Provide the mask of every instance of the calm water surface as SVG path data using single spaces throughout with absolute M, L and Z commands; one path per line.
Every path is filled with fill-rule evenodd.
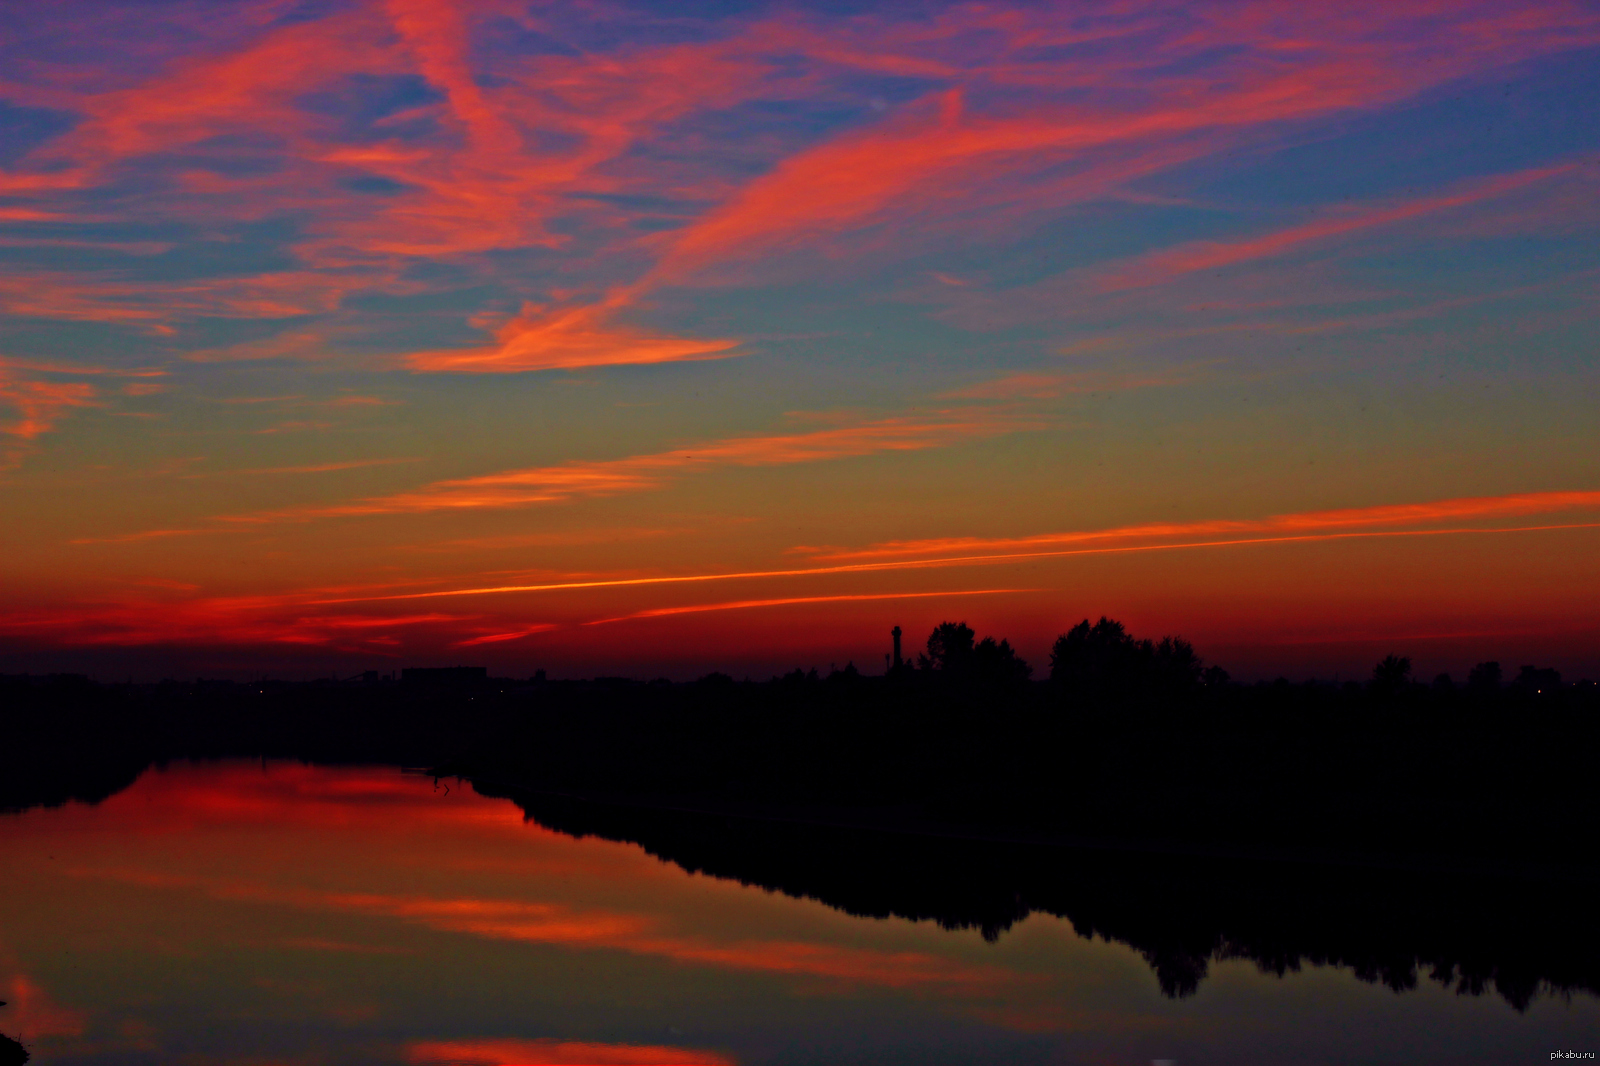
M 1553 1050 L 1600 1051 L 1600 1001 L 1544 996 L 1520 1014 L 1496 996 L 1459 996 L 1430 983 L 1401 995 L 1336 969 L 1312 967 L 1280 979 L 1242 961 L 1218 963 L 1193 997 L 1165 999 L 1148 964 L 1127 946 L 1077 937 L 1069 922 L 1034 914 L 993 942 L 924 922 L 854 918 L 819 904 L 682 871 L 631 845 L 567 837 L 528 823 L 512 803 L 392 770 L 226 762 L 155 770 L 104 803 L 0 816 L 0 999 L 0 1031 L 24 1040 L 38 1063 L 336 1064 L 951 1063 L 1487 1063 L 1547 1062 Z

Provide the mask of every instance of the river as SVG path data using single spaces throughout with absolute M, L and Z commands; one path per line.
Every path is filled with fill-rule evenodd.
M 153 768 L 109 800 L 0 815 L 0 1031 L 23 1041 L 39 1064 L 507 1064 L 1146 1063 L 1489 1063 L 1548 1062 L 1551 1051 L 1600 1051 L 1600 1001 L 1587 992 L 1537 995 L 1521 1009 L 1495 994 L 1464 994 L 1427 978 L 1400 992 L 1337 965 L 1297 964 L 1280 976 L 1249 959 L 1216 957 L 1189 995 L 1165 995 L 1149 960 L 1125 942 L 1080 935 L 1071 920 L 1035 911 L 989 935 L 928 920 L 855 916 L 817 901 L 684 869 L 625 841 L 573 836 L 540 825 L 509 800 L 393 768 L 226 761 Z

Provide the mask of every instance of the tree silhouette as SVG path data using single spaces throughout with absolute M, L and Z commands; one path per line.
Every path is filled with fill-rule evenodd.
M 1486 661 L 1476 664 L 1469 672 L 1467 682 L 1468 688 L 1475 693 L 1486 694 L 1496 693 L 1500 689 L 1502 677 L 1502 669 L 1499 661 Z
M 1202 683 L 1220 685 L 1227 683 L 1227 673 L 1216 668 L 1209 673 L 1189 642 L 1174 636 L 1163 637 L 1159 642 L 1132 637 L 1121 623 L 1103 616 L 1094 625 L 1085 619 L 1057 639 L 1052 647 L 1050 679 L 1059 691 L 1097 698 L 1144 695 L 1167 695 L 1192 691 Z
M 1120 623 L 1103 616 L 1092 626 L 1086 618 L 1055 640 L 1051 654 L 1051 681 L 1070 690 L 1104 693 L 1127 688 L 1137 681 L 1141 648 Z
M 935 626 L 927 641 L 927 652 L 918 657 L 919 668 L 948 683 L 986 688 L 1014 686 L 1027 682 L 1033 669 L 1016 654 L 1008 640 L 986 637 L 975 643 L 975 632 L 964 622 L 947 622 Z
M 946 674 L 957 674 L 966 672 L 973 654 L 975 633 L 965 622 L 946 622 L 937 625 L 927 639 L 926 654 L 919 656 L 918 662 L 921 669 L 940 671 Z
M 1167 636 L 1154 646 L 1152 658 L 1152 679 L 1157 687 L 1165 691 L 1186 691 L 1199 685 L 1204 664 L 1189 642 L 1180 638 Z
M 1394 694 L 1405 688 L 1410 682 L 1411 668 L 1412 664 L 1409 658 L 1389 654 L 1374 667 L 1371 682 L 1374 692 L 1380 694 Z
M 1521 665 L 1518 677 L 1512 681 L 1512 687 L 1522 695 L 1537 695 L 1555 691 L 1561 687 L 1561 674 L 1553 668 L 1537 668 L 1530 664 Z
M 1023 684 L 1031 677 L 1032 667 L 1017 655 L 1007 640 L 1003 639 L 997 643 L 992 637 L 986 637 L 974 647 L 972 655 L 972 675 L 977 682 L 989 686 L 1013 686 Z
M 21 1066 L 30 1060 L 30 1054 L 20 1042 L 8 1036 L 0 1034 L 0 1066 Z M 6 1006 L 5 1001 L 0 1001 L 0 1007 Z

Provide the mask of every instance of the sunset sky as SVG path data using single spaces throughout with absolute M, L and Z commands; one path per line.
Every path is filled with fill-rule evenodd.
M 1050 639 L 1083 616 L 1114 615 L 1139 634 L 1180 633 L 1240 677 L 1365 675 L 1375 657 L 1396 650 L 1429 676 L 1490 657 L 1600 675 L 1600 8 L 1591 2 L 835 4 L 78 0 L 8 8 L 0 47 L 0 671 L 76 670 L 104 677 L 314 675 L 465 662 L 516 675 L 767 673 L 848 661 L 876 673 L 895 623 L 916 642 L 944 617 L 1011 639 L 1042 674 Z

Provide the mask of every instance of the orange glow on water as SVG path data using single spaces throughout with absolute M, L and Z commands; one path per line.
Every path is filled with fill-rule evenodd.
M 418 1042 L 407 1049 L 407 1061 L 418 1066 L 730 1066 L 732 1060 L 713 1054 L 668 1047 L 531 1040 L 477 1040 L 457 1042 Z
M 991 944 L 974 930 L 948 931 L 928 921 L 853 918 L 817 903 L 688 872 L 632 845 L 564 836 L 526 822 L 511 802 L 397 770 L 252 763 L 171 764 L 94 807 L 77 803 L 0 818 L 8 874 L 0 893 L 8 919 L 0 956 L 0 1025 L 48 1062 L 97 1057 L 224 1060 L 258 1050 L 277 1060 L 338 1057 L 434 1066 L 717 1066 L 774 1060 L 774 1049 L 800 1050 L 822 1061 L 838 1043 L 921 1048 L 931 1055 L 978 1045 L 1077 1059 L 1175 1033 L 1223 1046 L 1205 1002 L 1163 1000 L 1146 962 L 1124 944 L 1079 937 L 1066 920 L 1035 913 Z M 1549 1017 L 1525 1017 L 1479 997 L 1394 993 L 1339 972 L 1269 977 L 1245 961 L 1216 961 L 1214 979 L 1262 1006 L 1267 1022 L 1229 1025 L 1224 1058 L 1282 1038 L 1284 1013 L 1309 1023 L 1328 1018 L 1327 985 L 1337 981 L 1339 1019 L 1367 1011 L 1403 1039 L 1471 1022 L 1474 1032 L 1549 1032 Z M 1566 1008 L 1582 1026 L 1595 1005 L 1582 995 Z

